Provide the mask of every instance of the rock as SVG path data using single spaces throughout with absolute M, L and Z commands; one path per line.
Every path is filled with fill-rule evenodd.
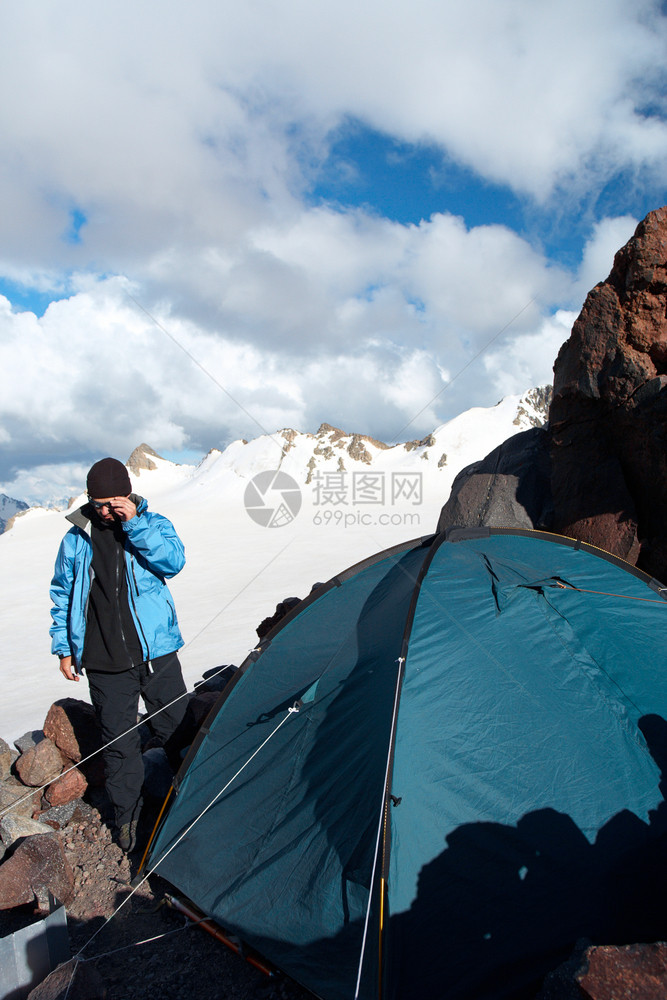
M 195 689 L 196 693 L 201 693 L 208 691 L 221 692 L 238 669 L 237 665 L 229 664 L 207 670 L 202 675 L 202 681 L 195 684 Z
M 106 1000 L 107 990 L 99 974 L 91 964 L 78 962 L 73 959 L 59 966 L 52 972 L 37 986 L 28 995 L 27 1000 L 85 1000 Z
M 582 968 L 583 954 L 590 945 L 590 939 L 579 939 L 570 957 L 560 965 L 548 973 L 544 978 L 542 987 L 534 1000 L 582 1000 L 582 993 L 575 979 L 575 974 Z
M 41 796 L 41 790 L 27 787 L 12 776 L 0 782 L 0 818 L 10 813 L 16 815 L 30 816 L 40 808 Z
M 44 796 L 51 806 L 60 806 L 76 800 L 83 796 L 88 786 L 86 779 L 80 770 L 76 767 L 72 767 L 48 787 Z
M 442 509 L 437 528 L 438 533 L 454 526 L 467 527 L 490 526 L 550 529 L 553 518 L 550 478 L 549 435 L 544 428 L 536 427 L 513 436 L 484 458 L 461 471 L 454 481 L 449 499 Z
M 92 705 L 74 698 L 65 698 L 54 703 L 49 710 L 44 725 L 44 733 L 69 759 L 76 763 L 80 762 L 82 758 L 100 747 L 99 729 Z
M 26 752 L 36 746 L 38 742 L 44 739 L 44 734 L 43 730 L 34 730 L 26 733 L 21 737 L 13 742 L 20 754 Z
M 81 765 L 81 770 L 89 784 L 98 787 L 104 784 L 104 769 L 102 755 L 99 751 L 102 745 L 100 732 L 94 709 L 89 703 L 73 698 L 65 698 L 54 703 L 49 710 L 44 725 L 44 732 L 56 745 L 69 760 L 77 764 L 84 761 Z
M 41 907 L 47 907 L 49 892 L 65 905 L 71 901 L 74 891 L 74 876 L 57 834 L 51 832 L 46 835 L 29 836 L 17 846 L 12 856 L 0 865 L 0 909 L 7 909 L 32 902 L 35 898 Z
M 46 737 L 35 746 L 23 753 L 16 761 L 15 768 L 17 775 L 24 784 L 35 787 L 40 787 L 51 781 L 61 773 L 63 768 L 62 759 L 59 751 L 55 744 Z
M 159 467 L 153 460 L 154 457 L 160 461 L 165 461 L 156 451 L 146 444 L 142 443 L 134 449 L 126 464 L 130 472 L 137 477 L 144 470 L 154 470 Z
M 583 968 L 577 972 L 575 979 L 583 996 L 589 1000 L 663 1000 L 667 994 L 667 943 L 660 942 L 652 944 L 636 944 L 625 946 L 592 946 L 585 952 Z
M 20 839 L 37 835 L 51 834 L 54 830 L 50 826 L 30 817 L 10 814 L 0 819 L 0 839 L 6 849 Z
M 289 597 L 277 604 L 276 609 L 273 615 L 264 619 L 257 628 L 256 631 L 260 639 L 264 638 L 278 622 L 282 620 L 294 607 L 300 603 L 300 599 L 295 597 Z
M 34 814 L 33 818 L 56 830 L 63 829 L 70 821 L 79 807 L 83 804 L 78 800 L 73 800 L 61 805 L 53 806 L 40 812 Z
M 650 213 L 638 227 L 632 239 L 616 255 L 610 276 L 590 292 L 568 340 L 562 347 L 554 366 L 554 394 L 550 410 L 552 479 L 556 531 L 595 544 L 639 566 L 658 579 L 667 579 L 667 526 L 663 515 L 667 482 L 667 206 Z
M 11 768 L 13 761 L 11 749 L 7 743 L 2 739 L 0 739 L 0 781 L 10 776 Z

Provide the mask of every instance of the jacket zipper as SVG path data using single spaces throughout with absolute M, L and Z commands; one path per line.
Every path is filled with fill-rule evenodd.
M 150 652 L 145 634 L 137 610 L 133 590 L 130 582 L 129 573 L 127 573 L 128 581 L 128 592 L 131 601 L 134 620 L 141 634 L 141 638 L 146 655 L 146 661 L 149 673 L 151 672 L 151 667 Z M 138 587 L 134 570 L 134 561 L 131 553 L 125 553 L 126 559 L 126 572 L 127 570 L 127 562 L 129 562 L 134 589 L 138 596 Z
M 121 560 L 125 560 L 125 550 L 121 545 L 120 549 L 116 549 L 116 561 L 115 570 L 116 586 L 115 590 L 116 604 L 118 611 L 118 619 L 122 641 L 126 651 L 126 656 L 129 663 L 130 667 L 134 666 L 133 662 L 128 650 L 126 638 L 123 627 L 121 607 L 120 596 L 120 577 L 121 571 L 120 566 Z

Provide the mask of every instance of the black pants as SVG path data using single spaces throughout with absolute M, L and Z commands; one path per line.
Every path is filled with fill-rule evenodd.
M 117 826 L 137 818 L 140 806 L 144 772 L 139 731 L 136 727 L 139 701 L 142 697 L 149 715 L 166 705 L 149 723 L 154 734 L 166 744 L 182 719 L 187 706 L 186 689 L 177 652 L 153 659 L 150 674 L 148 664 L 144 663 L 119 673 L 97 671 L 87 672 L 91 698 L 102 732 L 104 745 L 114 742 L 104 750 L 104 760 L 107 791 L 115 812 Z

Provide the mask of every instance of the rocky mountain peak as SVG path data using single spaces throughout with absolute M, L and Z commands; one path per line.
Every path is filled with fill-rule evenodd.
M 156 463 L 152 460 L 155 458 L 163 460 L 161 456 L 147 444 L 143 443 L 134 449 L 126 464 L 128 468 L 133 474 L 137 475 L 143 470 L 153 470 L 157 468 Z
M 554 397 L 550 409 L 552 475 L 556 530 L 595 544 L 634 563 L 660 579 L 667 579 L 667 531 L 664 520 L 664 500 L 667 489 L 667 206 L 648 214 L 626 245 L 617 252 L 610 276 L 591 290 L 569 338 L 560 351 L 554 367 Z
M 522 398 L 517 424 L 527 428 L 460 473 L 440 517 L 439 530 L 453 526 L 494 525 L 542 528 L 585 541 L 635 564 L 659 580 L 667 582 L 667 529 L 664 512 L 667 489 L 667 206 L 648 214 L 626 245 L 617 252 L 610 276 L 590 291 L 569 338 L 560 351 L 554 367 L 553 399 L 548 387 L 531 391 Z M 548 425 L 543 426 L 548 405 Z

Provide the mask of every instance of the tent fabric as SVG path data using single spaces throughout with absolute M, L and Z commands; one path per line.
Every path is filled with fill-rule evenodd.
M 179 777 L 177 795 L 152 848 L 150 864 L 228 930 L 233 931 L 324 1000 L 428 997 L 471 998 L 528 997 L 581 936 L 607 943 L 663 937 L 665 803 L 660 779 L 667 740 L 667 676 L 664 665 L 667 606 L 658 584 L 615 558 L 571 540 L 530 531 L 486 528 L 400 545 L 341 574 L 293 611 L 246 662 L 225 692 Z

